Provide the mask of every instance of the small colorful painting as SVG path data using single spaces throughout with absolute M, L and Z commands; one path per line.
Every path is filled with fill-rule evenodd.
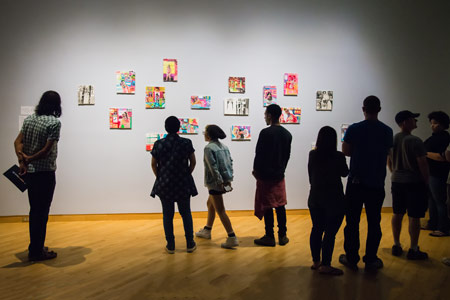
M 228 98 L 224 100 L 224 115 L 238 115 L 245 116 L 249 115 L 249 99 L 247 98 Z
M 236 125 L 238 126 L 233 125 L 231 129 L 231 139 L 234 140 L 251 140 L 251 126 L 244 126 Z
M 284 95 L 287 96 L 297 96 L 298 94 L 298 74 L 294 73 L 285 73 L 284 78 Z
M 198 129 L 199 127 L 198 122 L 196 118 L 179 118 L 179 119 L 181 123 L 180 129 L 178 133 L 181 134 L 198 134 Z
M 110 108 L 109 111 L 110 125 L 110 129 L 131 129 L 132 127 L 132 110 L 127 108 Z
M 165 108 L 165 87 L 146 87 L 146 94 L 145 99 L 146 105 L 146 109 L 161 108 Z
M 92 85 L 80 85 L 78 89 L 78 105 L 94 105 L 95 103 L 94 89 Z
M 211 97 L 209 96 L 191 96 L 191 109 L 210 109 L 211 103 Z
M 116 90 L 117 94 L 134 94 L 135 92 L 135 72 L 133 71 L 124 72 L 120 71 L 116 71 Z
M 264 107 L 265 107 L 271 104 L 276 104 L 277 102 L 277 91 L 276 86 L 264 86 L 263 89 L 263 98 L 264 102 L 263 103 Z
M 280 117 L 280 123 L 287 124 L 299 124 L 301 119 L 301 109 L 299 108 L 282 108 L 282 113 Z
M 229 84 L 229 93 L 245 93 L 245 77 L 229 77 L 228 86 Z
M 154 144 L 156 141 L 162 139 L 166 137 L 168 135 L 165 133 L 150 133 L 146 134 L 146 151 L 152 151 Z
M 347 130 L 350 125 L 351 124 L 342 124 L 341 127 L 341 142 L 344 142 L 344 138 Z
M 178 80 L 178 64 L 176 59 L 164 59 L 163 62 L 163 81 L 166 82 L 177 82 Z
M 333 106 L 333 91 L 317 91 L 316 96 L 316 111 L 331 111 Z

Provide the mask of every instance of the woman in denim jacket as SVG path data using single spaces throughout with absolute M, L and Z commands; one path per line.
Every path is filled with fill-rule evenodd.
M 233 179 L 233 172 L 232 159 L 228 147 L 221 143 L 218 139 L 224 139 L 226 135 L 221 128 L 216 125 L 207 125 L 204 133 L 205 141 L 209 142 L 204 149 L 205 184 L 209 191 L 209 195 L 207 203 L 208 211 L 207 225 L 196 233 L 196 237 L 211 239 L 211 232 L 215 217 L 216 211 L 219 216 L 222 223 L 228 235 L 226 242 L 221 244 L 221 248 L 232 248 L 238 246 L 239 242 L 233 230 L 229 217 L 227 216 L 223 201 L 223 194 L 232 190 L 231 183 Z

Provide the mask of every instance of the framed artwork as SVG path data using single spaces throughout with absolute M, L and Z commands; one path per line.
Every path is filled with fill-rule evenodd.
M 191 96 L 191 109 L 210 109 L 211 103 L 211 97 L 209 96 Z
M 231 128 L 231 139 L 234 140 L 242 140 L 244 141 L 251 140 L 251 126 L 245 126 L 237 125 L 233 125 Z
M 224 115 L 236 115 L 245 116 L 249 115 L 249 98 L 228 98 L 224 100 Z
M 161 108 L 165 108 L 165 87 L 146 87 L 146 95 L 145 97 L 146 109 Z
M 316 111 L 331 111 L 333 106 L 333 91 L 317 91 L 316 94 Z
M 163 59 L 163 81 L 166 82 L 177 82 L 178 80 L 178 64 L 176 59 Z
M 132 127 L 132 110 L 127 108 L 111 108 L 109 109 L 110 129 L 131 129 Z
M 92 85 L 80 85 L 78 89 L 78 105 L 94 105 L 95 103 L 94 89 Z
M 146 135 L 146 151 L 152 151 L 154 144 L 156 141 L 164 138 L 167 136 L 167 133 L 149 133 L 147 134 Z
M 298 94 L 298 74 L 294 73 L 285 73 L 284 76 L 284 95 L 287 96 L 297 96 Z
M 287 124 L 299 124 L 301 119 L 301 109 L 299 108 L 282 108 L 282 113 L 280 117 L 280 123 Z
M 276 104 L 277 102 L 277 91 L 276 86 L 264 86 L 263 89 L 263 106 L 265 107 L 271 104 Z
M 344 140 L 345 134 L 347 130 L 350 125 L 351 124 L 342 124 L 341 127 L 341 142 L 345 141 Z
M 229 89 L 229 93 L 245 93 L 245 77 L 229 77 L 228 83 Z
M 181 123 L 180 129 L 178 133 L 181 134 L 198 134 L 199 125 L 198 124 L 198 120 L 195 118 L 179 118 L 179 119 Z
M 135 72 L 133 71 L 117 71 L 116 74 L 116 90 L 117 94 L 134 94 L 135 92 Z

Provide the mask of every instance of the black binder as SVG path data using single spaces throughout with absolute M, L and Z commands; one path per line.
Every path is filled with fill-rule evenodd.
M 6 177 L 22 192 L 23 192 L 27 189 L 27 185 L 24 179 L 19 175 L 20 169 L 17 165 L 14 165 L 4 173 L 2 174 Z

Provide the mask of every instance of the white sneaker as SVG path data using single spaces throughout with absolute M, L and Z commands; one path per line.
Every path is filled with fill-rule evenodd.
M 196 237 L 207 239 L 211 239 L 211 230 L 210 230 L 203 228 L 201 229 L 197 232 L 195 233 Z
M 231 248 L 239 246 L 239 242 L 236 236 L 232 237 L 227 237 L 226 242 L 221 244 L 221 247 L 224 248 L 231 249 Z

